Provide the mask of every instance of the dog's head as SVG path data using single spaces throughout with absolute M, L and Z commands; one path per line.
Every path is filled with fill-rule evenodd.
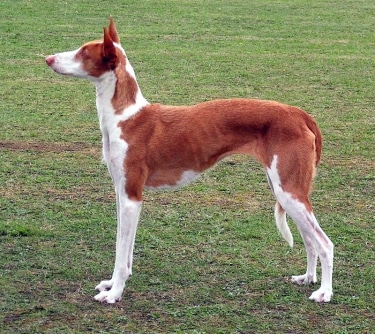
M 46 57 L 46 63 L 56 72 L 60 74 L 94 80 L 99 77 L 108 72 L 115 70 L 117 66 L 121 63 L 125 64 L 125 53 L 120 44 L 120 40 L 112 16 L 110 18 L 109 28 L 104 28 L 103 40 L 88 42 L 76 50 L 60 53 Z

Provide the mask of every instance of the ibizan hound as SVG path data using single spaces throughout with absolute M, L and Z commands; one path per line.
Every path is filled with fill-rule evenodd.
M 147 102 L 140 90 L 132 67 L 121 45 L 117 31 L 111 16 L 109 28 L 104 28 L 104 40 L 88 42 L 76 50 L 48 56 L 45 61 L 54 71 L 60 74 L 88 79 L 96 85 L 96 101 L 103 145 L 103 156 L 115 186 L 117 209 L 117 229 L 115 265 L 112 278 L 101 282 L 96 288 L 99 292 L 94 298 L 101 302 L 114 303 L 121 299 L 126 280 L 132 273 L 133 247 L 142 203 L 142 192 L 145 187 L 162 189 L 179 186 L 187 183 L 225 157 L 231 154 L 245 154 L 253 156 L 263 165 L 276 200 L 275 213 L 276 224 L 282 236 L 292 247 L 293 239 L 286 221 L 286 213 L 294 220 L 302 237 L 307 253 L 307 270 L 305 274 L 292 277 L 292 282 L 299 284 L 317 283 L 316 270 L 318 256 L 322 266 L 322 286 L 309 297 L 315 302 L 329 302 L 332 296 L 333 244 L 320 227 L 313 213 L 309 197 L 316 166 L 320 160 L 322 144 L 321 134 L 313 118 L 300 109 L 273 101 L 250 99 L 224 99 L 205 102 L 191 106 L 169 106 Z

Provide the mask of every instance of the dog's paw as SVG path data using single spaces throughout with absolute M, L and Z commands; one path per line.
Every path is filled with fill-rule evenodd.
M 332 288 L 324 287 L 320 287 L 316 292 L 315 290 L 309 298 L 309 299 L 315 302 L 329 302 L 331 299 L 333 295 Z
M 102 291 L 94 297 L 95 300 L 101 302 L 105 302 L 111 304 L 112 304 L 121 300 L 122 291 L 113 291 L 112 289 L 108 291 Z
M 299 285 L 303 285 L 314 284 L 318 281 L 317 280 L 316 276 L 312 276 L 305 274 L 304 275 L 294 276 L 292 276 L 292 283 L 298 284 Z
M 113 281 L 112 279 L 110 280 L 104 280 L 99 283 L 95 288 L 97 290 L 101 292 L 103 291 L 107 291 L 111 289 L 113 285 Z

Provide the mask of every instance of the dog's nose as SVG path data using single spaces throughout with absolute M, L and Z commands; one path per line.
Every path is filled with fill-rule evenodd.
M 51 55 L 49 56 L 47 56 L 45 60 L 48 66 L 54 65 L 53 64 L 55 60 L 55 56 Z

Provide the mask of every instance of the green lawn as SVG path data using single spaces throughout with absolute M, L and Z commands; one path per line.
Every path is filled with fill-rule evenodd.
M 81 1 L 4 1 L 0 2 L 0 80 L 0 333 L 372 333 L 375 326 L 374 290 L 375 276 L 375 92 L 375 2 L 362 0 L 324 1 L 242 1 L 238 0 L 178 1 Z M 290 275 L 303 273 L 305 269 L 305 250 L 294 225 L 290 223 L 295 239 L 295 247 L 291 250 L 277 233 L 273 219 L 274 202 L 261 167 L 246 157 L 230 157 L 189 186 L 173 192 L 147 192 L 136 241 L 133 276 L 128 282 L 122 301 L 115 305 L 101 305 L 93 300 L 95 284 L 110 276 L 113 268 L 116 230 L 114 192 L 105 166 L 101 164 L 101 141 L 95 107 L 95 88 L 88 82 L 56 75 L 44 63 L 45 55 L 77 48 L 86 41 L 100 38 L 110 14 L 114 16 L 123 45 L 135 69 L 142 91 L 149 101 L 170 104 L 190 104 L 214 98 L 247 97 L 276 100 L 303 108 L 315 117 L 324 133 L 324 149 L 313 195 L 314 211 L 325 231 L 335 244 L 334 297 L 330 304 L 314 304 L 307 298 L 316 287 L 294 286 L 290 281 Z

